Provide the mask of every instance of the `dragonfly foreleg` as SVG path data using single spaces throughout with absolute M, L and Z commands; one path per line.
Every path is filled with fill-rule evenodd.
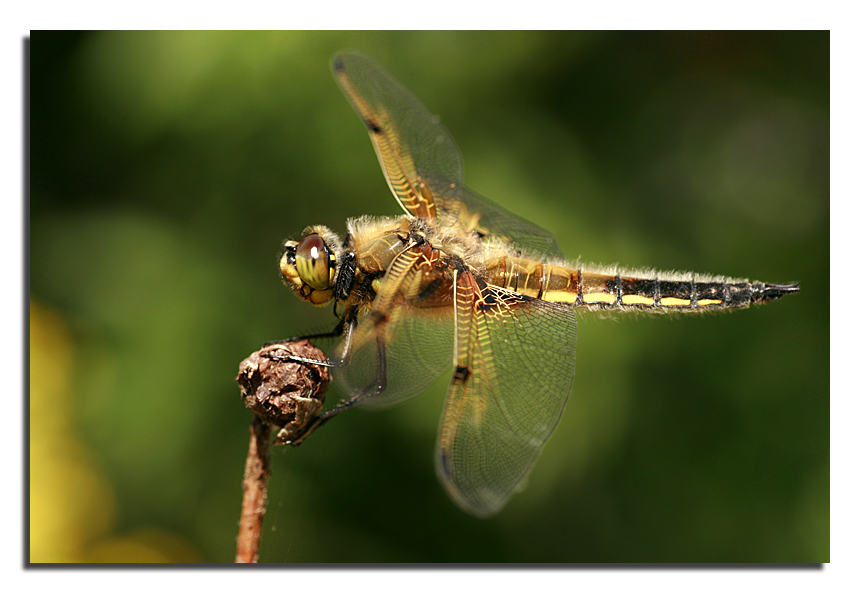
M 339 338 L 343 336 L 346 325 L 342 320 L 335 328 L 330 331 L 293 337 L 287 339 L 268 341 L 262 345 L 261 350 L 271 346 L 292 343 L 306 340 Z M 281 361 L 289 361 L 313 364 L 335 368 L 343 365 L 336 360 L 320 360 L 301 357 L 290 354 L 281 355 L 275 352 L 267 352 L 266 356 L 271 359 Z
M 374 381 L 359 392 L 349 399 L 341 402 L 338 406 L 320 415 L 320 418 L 324 421 L 383 392 L 387 385 L 387 369 L 385 343 L 383 339 L 380 335 L 376 340 L 377 350 L 377 360 L 376 375 Z M 344 365 L 348 363 L 345 359 L 340 361 L 335 361 L 335 364 Z
M 339 365 L 335 362 L 302 357 L 290 354 L 282 354 L 270 351 L 264 354 L 270 359 L 282 362 L 296 362 L 310 364 L 332 368 L 337 368 Z M 288 341 L 284 342 L 272 342 L 266 344 L 268 345 L 276 345 L 292 341 Z
M 303 340 L 328 339 L 341 338 L 344 334 L 346 324 L 344 321 L 340 321 L 337 326 L 330 331 L 311 334 L 307 334 L 284 339 L 268 341 L 263 344 L 261 349 L 273 345 L 295 342 Z
M 375 376 L 373 382 L 347 400 L 343 400 L 334 408 L 321 414 L 308 424 L 301 434 L 287 443 L 297 447 L 315 430 L 339 414 L 350 408 L 382 393 L 387 387 L 387 362 L 384 338 L 380 335 L 376 339 L 377 364 Z M 277 360 L 290 360 L 322 365 L 333 368 L 343 367 L 349 364 L 352 352 L 352 340 L 356 323 L 341 323 L 334 331 L 341 330 L 337 335 L 343 335 L 344 341 L 341 355 L 328 361 L 306 359 L 292 355 L 287 355 Z M 334 337 L 327 334 L 325 337 Z M 278 356 L 276 353 L 270 356 Z M 282 342 L 272 342 L 277 344 Z
M 315 430 L 327 422 L 332 418 L 346 410 L 383 392 L 387 385 L 387 367 L 386 362 L 385 345 L 383 340 L 380 336 L 377 340 L 377 363 L 376 376 L 374 382 L 348 400 L 343 401 L 336 407 L 321 414 L 308 424 L 303 432 L 297 437 L 287 443 L 293 446 L 298 446 Z M 346 365 L 349 359 L 336 359 L 326 365 L 336 367 Z M 347 332 L 348 340 L 352 332 Z

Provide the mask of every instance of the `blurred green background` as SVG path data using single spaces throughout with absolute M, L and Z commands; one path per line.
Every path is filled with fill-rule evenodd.
M 801 281 L 802 292 L 767 306 L 723 315 L 580 317 L 576 382 L 568 409 L 524 490 L 495 519 L 477 520 L 456 509 L 435 479 L 432 452 L 443 393 L 427 394 L 384 412 L 350 411 L 299 447 L 275 449 L 261 560 L 271 562 L 825 562 L 829 561 L 829 33 L 523 33 L 515 32 L 33 33 L 30 41 L 30 559 L 35 562 L 227 562 L 233 560 L 250 419 L 234 381 L 239 362 L 263 342 L 333 326 L 331 310 L 310 308 L 280 283 L 275 262 L 280 241 L 317 222 L 342 232 L 348 216 L 398 214 L 364 129 L 330 76 L 329 59 L 340 49 L 354 48 L 374 58 L 442 118 L 463 151 L 468 185 L 553 232 L 570 260 L 706 272 L 776 282 Z

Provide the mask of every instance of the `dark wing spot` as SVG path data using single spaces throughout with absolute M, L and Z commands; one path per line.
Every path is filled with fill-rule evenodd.
M 452 382 L 458 385 L 464 385 L 471 375 L 471 371 L 468 367 L 462 366 L 457 366 L 454 371 Z
M 364 119 L 364 123 L 369 130 L 374 134 L 378 134 L 382 133 L 382 128 L 372 120 L 368 119 Z
M 443 475 L 447 476 L 451 476 L 451 469 L 449 459 L 449 455 L 445 451 L 441 451 L 439 459 L 441 468 Z

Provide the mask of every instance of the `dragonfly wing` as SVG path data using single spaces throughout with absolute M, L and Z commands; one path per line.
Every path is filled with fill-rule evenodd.
M 486 236 L 495 236 L 510 244 L 524 255 L 537 259 L 545 257 L 564 259 L 564 255 L 555 238 L 549 231 L 517 215 L 466 187 L 448 187 L 442 188 L 435 198 L 436 208 L 440 224 L 447 226 L 457 226 L 464 230 Z
M 333 63 L 334 74 L 344 93 L 367 128 L 389 186 L 404 210 L 410 214 L 447 226 L 454 226 L 484 235 L 498 235 L 534 256 L 563 257 L 551 233 L 464 187 L 462 156 L 451 135 L 441 123 L 418 99 L 371 60 L 359 54 L 346 53 L 335 56 Z
M 362 315 L 351 339 L 344 340 L 334 355 L 348 364 L 335 370 L 335 378 L 348 395 L 364 397 L 369 387 L 375 385 L 381 376 L 384 381 L 384 390 L 363 402 L 368 406 L 386 406 L 416 395 L 426 389 L 452 363 L 454 346 L 453 299 L 452 290 L 427 293 L 424 289 L 429 283 L 444 285 L 444 272 L 432 265 L 422 265 L 427 263 L 425 247 L 413 246 L 397 256 L 389 267 L 370 310 Z
M 527 477 L 560 418 L 572 386 L 575 355 L 576 323 L 574 314 L 570 309 L 485 284 L 467 272 L 456 278 L 456 362 L 438 435 L 436 461 L 437 473 L 452 499 L 467 512 L 484 517 L 496 514 Z
M 371 337 L 379 336 L 384 346 L 384 361 L 380 361 L 380 353 L 375 339 L 367 340 L 354 347 L 347 365 L 334 371 L 335 380 L 344 392 L 351 397 L 359 394 L 376 381 L 379 365 L 383 363 L 386 382 L 384 391 L 366 400 L 362 405 L 366 407 L 386 407 L 422 393 L 450 366 L 453 357 L 454 327 L 451 308 L 444 311 L 434 311 L 412 307 L 403 307 L 396 319 L 391 320 L 384 336 L 371 329 Z M 366 314 L 359 322 L 358 332 L 374 323 Z
M 462 185 L 463 173 L 462 157 L 452 137 L 439 120 L 410 92 L 369 59 L 359 54 L 348 53 L 335 56 L 332 65 L 335 76 L 345 95 L 367 128 L 389 186 L 403 208 L 412 215 L 435 221 L 436 213 L 433 196 L 443 187 Z

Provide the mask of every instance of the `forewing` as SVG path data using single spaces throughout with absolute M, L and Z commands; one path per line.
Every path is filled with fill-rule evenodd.
M 454 337 L 453 312 L 453 289 L 445 290 L 446 280 L 444 269 L 437 266 L 438 252 L 426 245 L 412 245 L 396 256 L 387 270 L 371 309 L 360 318 L 352 339 L 343 341 L 335 357 L 348 363 L 334 373 L 336 379 L 348 395 L 363 397 L 383 378 L 385 390 L 365 400 L 368 406 L 389 405 L 420 393 L 445 369 L 449 367 L 453 359 Z M 429 287 L 443 288 L 429 291 Z
M 546 257 L 560 259 L 565 258 L 554 236 L 547 230 L 517 215 L 466 187 L 454 187 L 448 186 L 441 189 L 435 200 L 439 223 L 444 226 L 457 226 L 466 231 L 478 233 L 483 236 L 494 236 L 503 240 L 524 255 L 537 259 Z
M 568 308 L 486 285 L 467 273 L 457 278 L 456 315 L 456 361 L 438 436 L 436 462 L 438 475 L 452 499 L 467 512 L 483 517 L 496 514 L 527 477 L 560 418 L 572 386 L 574 372 L 576 325 L 574 313 Z
M 345 95 L 367 128 L 389 186 L 405 211 L 411 214 L 445 226 L 453 226 L 483 235 L 495 235 L 505 239 L 517 248 L 534 256 L 562 257 L 562 253 L 551 233 L 464 187 L 462 157 L 451 135 L 441 123 L 418 99 L 371 60 L 359 54 L 345 53 L 336 56 L 333 61 L 334 74 Z
M 444 187 L 452 185 L 458 187 L 462 185 L 463 173 L 462 158 L 453 138 L 436 117 L 410 92 L 369 59 L 359 54 L 347 53 L 335 56 L 332 66 L 335 76 L 347 98 L 367 128 L 389 186 L 404 209 L 410 214 L 427 219 L 436 224 L 436 211 L 433 197 Z

